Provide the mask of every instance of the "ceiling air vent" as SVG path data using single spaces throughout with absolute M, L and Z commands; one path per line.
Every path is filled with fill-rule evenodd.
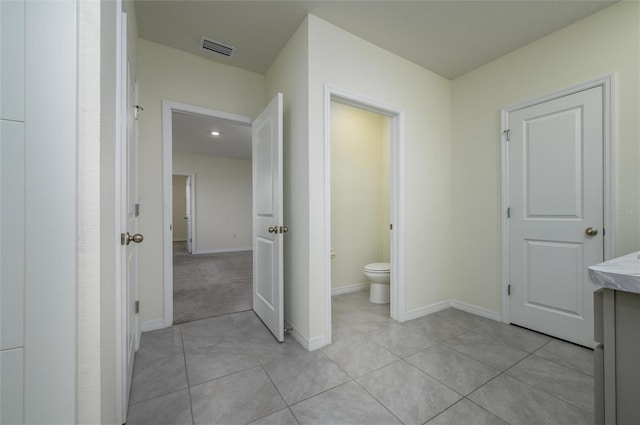
M 229 58 L 234 54 L 235 48 L 207 38 L 205 37 L 201 37 L 200 48 L 205 51 Z

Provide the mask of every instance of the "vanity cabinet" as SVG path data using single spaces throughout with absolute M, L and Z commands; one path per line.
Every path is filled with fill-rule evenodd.
M 618 274 L 596 269 L 597 265 L 590 268 L 589 272 L 594 284 L 604 287 L 594 292 L 594 338 L 597 343 L 594 353 L 595 367 L 594 371 L 595 389 L 595 424 L 640 425 L 640 286 L 633 286 L 634 278 L 640 283 L 640 259 L 637 252 L 628 257 L 638 262 L 631 264 L 630 274 Z M 621 286 L 620 279 L 627 279 Z M 614 285 L 614 279 L 619 283 Z

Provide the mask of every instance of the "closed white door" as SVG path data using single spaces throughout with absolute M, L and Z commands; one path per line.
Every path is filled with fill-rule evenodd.
M 193 249 L 192 245 L 193 243 L 192 220 L 192 196 L 191 190 L 192 184 L 192 180 L 191 176 L 186 176 L 186 185 L 185 189 L 186 195 L 185 218 L 186 230 L 186 243 L 187 251 L 191 254 Z
M 137 129 L 137 84 L 134 71 L 127 53 L 126 24 L 127 14 L 123 14 L 123 61 L 125 68 L 122 73 L 126 78 L 123 96 L 123 109 L 124 131 L 121 142 L 121 222 L 123 227 L 121 239 L 122 245 L 122 322 L 122 333 L 124 338 L 123 369 L 123 418 L 126 418 L 127 407 L 133 372 L 134 358 L 140 342 L 140 327 L 137 302 L 138 298 L 138 245 L 142 240 L 142 236 L 137 234 L 139 210 L 138 197 L 138 174 L 137 170 L 138 158 Z
M 273 334 L 278 341 L 284 341 L 283 280 L 283 233 L 287 231 L 282 219 L 283 203 L 282 191 L 283 186 L 282 169 L 282 125 L 283 95 L 279 93 L 253 123 L 252 128 L 253 194 L 253 309 Z
M 596 87 L 512 112 L 508 116 L 509 140 L 509 231 L 510 319 L 513 323 L 586 346 L 593 345 L 593 292 L 595 288 L 588 278 L 586 267 L 603 261 L 603 212 L 603 87 Z

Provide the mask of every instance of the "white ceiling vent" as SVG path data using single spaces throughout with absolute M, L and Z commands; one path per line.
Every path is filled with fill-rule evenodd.
M 203 36 L 200 42 L 200 48 L 205 51 L 228 58 L 232 57 L 235 50 L 235 48 L 207 38 Z

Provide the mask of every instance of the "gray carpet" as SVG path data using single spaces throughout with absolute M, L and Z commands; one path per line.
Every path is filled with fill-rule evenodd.
M 211 254 L 189 255 L 184 242 L 174 242 L 173 273 L 173 284 L 174 324 L 188 322 L 252 309 L 252 251 Z

